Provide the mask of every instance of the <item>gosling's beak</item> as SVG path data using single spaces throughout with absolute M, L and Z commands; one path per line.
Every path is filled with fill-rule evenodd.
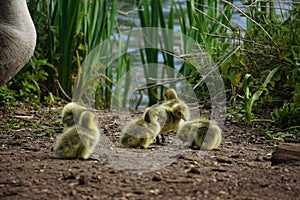
M 181 115 L 181 119 L 185 121 L 187 121 L 184 115 Z

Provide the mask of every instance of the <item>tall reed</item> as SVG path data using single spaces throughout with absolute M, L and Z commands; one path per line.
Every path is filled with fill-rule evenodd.
M 72 77 L 78 70 L 78 60 L 81 62 L 89 52 L 103 41 L 111 36 L 115 25 L 115 21 L 117 4 L 117 0 L 109 1 L 111 0 L 98 1 L 94 0 L 90 1 L 83 1 L 79 0 L 69 1 L 47 0 L 42 1 L 30 0 L 29 3 L 29 7 L 38 31 L 38 39 L 36 53 L 35 53 L 38 57 L 45 58 L 46 56 L 48 62 L 52 64 L 57 68 L 58 74 L 58 83 L 67 95 L 71 96 L 72 90 L 72 85 L 74 81 Z M 54 77 L 54 72 L 49 72 L 49 78 Z M 53 85 L 55 78 L 48 83 Z M 56 90 L 58 87 L 51 89 Z M 77 50 L 79 54 L 75 54 Z
M 58 29 L 59 53 L 60 59 L 59 57 L 59 62 L 57 67 L 59 76 L 58 78 L 59 82 L 64 90 L 67 94 L 71 94 L 71 73 L 74 66 L 74 58 L 76 49 L 78 44 L 78 40 L 76 40 L 76 30 L 80 23 L 80 12 L 81 0 L 73 0 L 71 1 L 59 1 L 55 4 L 57 7 L 58 20 L 56 23 Z
M 182 33 L 195 40 L 200 46 L 201 50 L 198 52 L 193 64 L 188 62 L 184 63 L 180 69 L 180 72 L 185 76 L 193 75 L 190 81 L 194 88 L 197 96 L 202 97 L 208 94 L 203 84 L 214 84 L 211 76 L 215 73 L 222 64 L 234 50 L 232 43 L 232 35 L 235 30 L 231 23 L 231 19 L 235 10 L 227 3 L 210 0 L 209 1 L 197 0 L 188 0 L 185 7 L 173 0 L 173 4 L 175 7 L 176 13 L 179 19 L 180 28 Z M 189 53 L 195 44 L 185 43 L 184 50 Z M 219 76 L 218 83 L 222 82 Z M 212 88 L 218 87 L 216 85 L 211 87 Z M 232 47 L 232 50 L 228 47 Z

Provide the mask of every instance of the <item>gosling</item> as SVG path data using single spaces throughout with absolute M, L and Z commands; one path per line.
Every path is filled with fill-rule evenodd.
M 129 122 L 124 128 L 121 132 L 120 143 L 122 146 L 126 147 L 137 148 L 141 148 L 145 149 L 149 147 L 149 145 L 153 142 L 155 138 L 158 134 L 160 130 L 160 125 L 158 122 L 158 111 L 154 108 L 148 108 L 144 111 L 143 118 L 134 119 L 134 120 Z
M 165 105 L 162 105 L 158 107 L 159 111 L 159 122 L 162 128 L 161 127 L 160 133 L 163 144 L 165 141 L 164 134 L 168 133 L 170 131 L 177 131 L 179 127 L 181 120 L 185 121 L 189 120 L 190 116 L 190 113 L 188 108 L 185 104 L 177 103 L 171 107 L 171 108 Z M 156 138 L 156 143 L 160 145 L 160 141 L 158 135 Z
M 74 102 L 71 102 L 64 106 L 63 110 L 62 111 L 62 121 L 65 127 L 71 127 L 75 125 L 75 122 L 79 122 L 78 121 L 82 112 L 88 110 L 87 108 L 78 104 Z
M 96 116 L 93 112 L 89 111 L 83 111 L 80 116 L 78 125 L 73 126 L 65 128 L 65 129 L 61 136 L 57 138 L 53 149 L 56 156 L 60 158 L 71 159 L 88 159 L 93 152 L 97 143 L 98 143 L 100 135 L 100 131 L 97 125 Z
M 202 118 L 198 119 L 186 122 L 183 126 L 179 128 L 178 135 L 179 139 L 190 146 L 192 148 L 200 148 L 204 150 L 210 150 L 218 148 L 222 141 L 222 133 L 221 129 L 214 121 Z
M 181 114 L 183 118 L 181 118 L 185 121 L 189 120 L 190 116 L 190 112 L 188 107 L 186 103 L 182 100 L 179 99 L 175 90 L 170 88 L 164 92 L 164 102 L 161 106 L 161 110 L 165 110 L 167 114 L 167 119 L 166 116 L 160 116 L 161 120 L 159 121 L 165 120 L 165 125 L 162 129 L 161 133 L 165 133 L 171 130 L 175 131 L 178 130 L 178 126 L 181 122 L 180 118 L 178 120 L 178 118 Z M 160 114 L 164 115 L 165 111 Z M 172 113 L 168 117 L 168 113 Z M 169 107 L 170 109 L 167 108 Z
M 184 101 L 183 101 L 179 99 L 175 90 L 171 88 L 167 89 L 164 93 L 164 101 L 162 105 L 165 106 L 171 107 L 177 103 L 179 103 L 185 106 L 187 106 Z

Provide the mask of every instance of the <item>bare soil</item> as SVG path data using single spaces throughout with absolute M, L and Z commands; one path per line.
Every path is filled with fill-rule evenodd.
M 133 171 L 124 163 L 124 169 L 119 161 L 123 159 L 122 154 L 118 154 L 114 160 L 103 155 L 104 149 L 99 145 L 90 160 L 65 160 L 55 158 L 51 149 L 56 137 L 62 130 L 60 114 L 61 107 L 20 107 L 0 108 L 0 199 L 161 199 L 285 199 L 300 199 L 300 166 L 283 164 L 272 166 L 270 158 L 279 141 L 269 140 L 258 134 L 258 130 L 268 129 L 268 124 L 254 124 L 247 126 L 232 122 L 226 122 L 223 129 L 223 141 L 219 149 L 207 152 L 197 150 L 185 149 L 176 154 L 168 165 L 155 169 Z M 117 152 L 123 150 L 116 145 L 118 137 L 117 133 L 120 129 L 118 118 L 109 111 L 97 111 L 98 116 L 104 135 L 111 140 L 111 147 L 106 147 Z M 163 154 L 163 149 L 171 143 L 167 142 L 164 146 L 153 145 L 153 149 L 125 150 L 135 152 L 141 156 L 154 154 L 159 151 Z M 171 141 L 172 134 L 165 139 Z M 135 115 L 130 113 L 128 119 Z M 120 165 L 114 166 L 114 162 Z M 135 163 L 137 167 L 140 163 Z

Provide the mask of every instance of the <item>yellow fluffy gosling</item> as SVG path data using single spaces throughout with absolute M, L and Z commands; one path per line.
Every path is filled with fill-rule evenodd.
M 159 114 L 159 122 L 161 126 L 160 134 L 163 142 L 165 141 L 164 135 L 162 134 L 165 134 L 170 131 L 177 131 L 180 123 L 182 119 L 183 120 L 185 121 L 189 120 L 190 114 L 188 107 L 185 104 L 177 103 L 170 107 L 164 105 L 158 106 Z M 157 137 L 156 140 L 157 140 L 156 143 L 160 144 L 159 137 Z
M 121 132 L 120 143 L 125 147 L 138 148 L 148 148 L 149 145 L 153 142 L 155 138 L 158 134 L 160 130 L 160 126 L 157 120 L 158 120 L 158 111 L 154 108 L 147 108 L 144 113 L 142 118 L 135 119 L 129 122 L 124 128 Z
M 191 148 L 195 147 L 200 148 L 204 150 L 211 150 L 216 148 L 221 144 L 222 138 L 222 131 L 220 128 L 214 121 L 202 118 L 198 119 L 186 122 L 183 126 L 179 128 L 178 135 L 179 139 L 183 141 L 184 143 L 189 144 Z
M 99 128 L 98 128 L 96 120 L 96 116 L 93 112 L 89 111 L 83 111 L 80 116 L 78 125 L 75 125 L 70 127 L 66 127 L 63 133 L 57 138 L 53 149 L 56 156 L 60 158 L 75 159 L 73 158 L 84 159 L 88 159 L 93 152 L 95 147 L 99 140 L 100 134 Z
M 162 112 L 162 116 L 160 116 L 160 123 L 163 119 L 166 122 L 162 128 L 161 133 L 165 133 L 171 130 L 175 131 L 178 130 L 178 126 L 181 120 L 179 119 L 183 119 L 185 121 L 189 120 L 190 116 L 190 114 L 189 109 L 187 105 L 184 101 L 179 99 L 175 90 L 171 88 L 168 88 L 164 93 L 164 103 L 161 104 L 161 109 L 159 109 L 163 111 L 165 110 L 167 112 Z M 164 114 L 165 113 L 166 113 L 168 117 L 163 116 Z M 184 118 L 178 116 L 182 115 Z M 167 108 L 169 107 L 170 109 Z

